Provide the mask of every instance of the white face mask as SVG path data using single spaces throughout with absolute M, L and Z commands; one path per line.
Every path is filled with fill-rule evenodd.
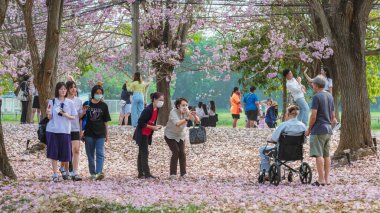
M 157 101 L 156 104 L 158 108 L 160 108 L 164 105 L 164 101 Z
M 187 106 L 181 106 L 180 108 L 181 112 L 185 112 L 183 113 L 187 112 L 188 108 Z

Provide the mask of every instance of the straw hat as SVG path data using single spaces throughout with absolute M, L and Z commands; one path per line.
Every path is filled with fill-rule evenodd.
M 278 106 L 278 103 L 275 101 L 273 101 L 271 106 Z

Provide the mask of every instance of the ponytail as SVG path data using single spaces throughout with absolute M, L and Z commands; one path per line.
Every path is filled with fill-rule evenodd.
M 156 93 L 151 93 L 150 96 L 152 104 L 153 103 L 155 99 L 159 99 L 162 95 L 163 97 L 163 93 L 159 92 L 154 92 Z

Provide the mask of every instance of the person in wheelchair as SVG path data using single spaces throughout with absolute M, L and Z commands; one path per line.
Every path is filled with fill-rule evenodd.
M 297 120 L 297 117 L 299 113 L 299 107 L 295 105 L 292 105 L 287 108 L 288 120 L 285 122 L 281 123 L 278 127 L 272 134 L 270 138 L 268 138 L 268 142 L 270 142 L 276 144 L 274 147 L 264 146 L 260 147 L 260 157 L 261 161 L 260 166 L 260 173 L 264 172 L 265 169 L 265 179 L 267 180 L 269 179 L 268 174 L 270 166 L 270 158 L 269 156 L 273 157 L 276 156 L 279 141 L 281 134 L 285 134 L 291 136 L 298 136 L 302 135 L 306 131 L 306 127 L 302 122 Z

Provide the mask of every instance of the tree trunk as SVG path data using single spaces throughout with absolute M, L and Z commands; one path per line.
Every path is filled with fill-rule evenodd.
M 27 111 L 27 116 L 26 123 L 30 123 L 29 124 L 34 122 L 33 113 L 32 105 L 33 103 L 33 97 L 31 94 L 28 99 L 29 99 Z
M 160 110 L 158 117 L 157 123 L 160 125 L 166 125 L 168 120 L 169 115 L 172 108 L 171 103 L 170 85 L 171 81 L 171 74 L 174 70 L 174 66 L 170 64 L 164 63 L 158 63 L 155 65 L 156 71 L 156 78 L 157 92 L 160 92 L 164 94 L 164 105 Z
M 40 61 L 34 29 L 32 21 L 32 16 L 33 0 L 27 0 L 25 4 L 23 4 L 18 1 L 19 6 L 21 7 L 23 12 L 27 36 L 32 62 L 33 72 L 35 79 L 35 85 L 39 93 L 41 111 L 42 117 L 46 116 L 47 101 L 51 98 L 51 94 L 55 92 L 50 88 L 54 88 L 55 78 L 57 70 L 57 63 L 60 31 L 62 19 L 63 5 L 63 0 L 47 0 L 48 14 L 47 28 L 45 44 L 45 50 L 43 59 Z
M 6 15 L 7 7 L 8 9 L 9 0 L 0 0 L 0 28 L 1 28 L 4 22 L 4 20 Z
M 310 0 L 309 4 L 317 17 L 320 18 L 321 24 L 320 26 L 330 42 L 330 44 L 334 50 L 334 55 L 332 58 L 337 77 L 335 80 L 339 86 L 341 96 L 342 110 L 342 115 L 341 119 L 342 123 L 340 141 L 337 149 L 334 155 L 341 155 L 345 149 L 349 149 L 355 151 L 361 148 L 372 147 L 370 117 L 369 99 L 366 81 L 365 48 L 365 37 L 368 18 L 370 10 L 373 6 L 374 0 L 363 0 L 359 1 L 349 0 L 345 0 L 335 1 L 329 5 L 323 5 L 319 0 Z
M 1 119 L 0 120 L 0 171 L 4 177 L 5 176 L 6 176 L 12 179 L 17 179 L 17 177 L 12 168 L 9 162 L 9 160 L 6 151 L 2 126 Z M 4 22 L 5 17 L 8 6 L 9 0 L 0 0 L 0 28 L 1 28 Z M 2 102 L 0 99 L 0 116 L 1 114 L 1 108 Z
M 282 97 L 283 106 L 282 113 L 282 122 L 284 122 L 286 117 L 285 114 L 286 116 L 287 109 L 286 111 L 287 107 L 287 93 L 286 82 L 286 78 L 283 78 L 282 83 L 282 91 L 283 89 L 282 94 L 283 92 Z
M 9 162 L 5 147 L 3 131 L 2 127 L 1 118 L 0 120 L 0 172 L 4 175 L 2 176 L 6 176 L 12 179 L 17 179 L 17 177 L 12 168 Z M 0 115 L 1 113 L 1 101 L 0 103 Z

